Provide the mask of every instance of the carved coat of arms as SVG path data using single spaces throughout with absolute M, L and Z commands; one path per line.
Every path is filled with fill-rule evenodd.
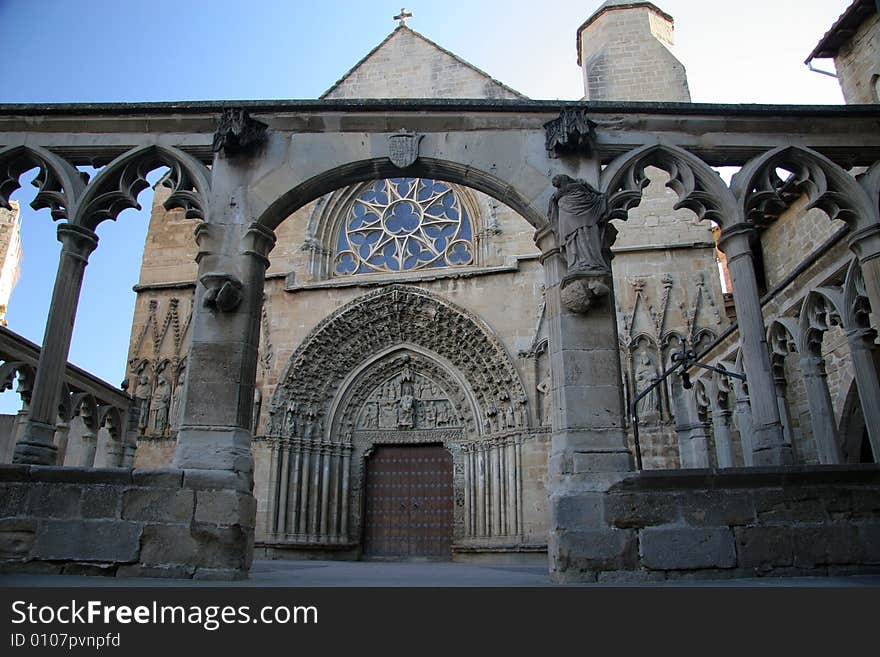
M 392 163 L 399 168 L 405 168 L 410 166 L 415 163 L 419 155 L 419 143 L 424 135 L 403 131 L 389 136 L 389 158 Z

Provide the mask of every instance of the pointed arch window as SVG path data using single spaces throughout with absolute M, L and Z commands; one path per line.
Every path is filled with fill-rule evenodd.
M 355 198 L 339 227 L 333 264 L 333 275 L 342 276 L 375 272 L 388 273 L 432 268 L 468 266 L 474 263 L 474 233 L 471 218 L 461 198 L 451 186 L 441 181 L 421 178 L 392 178 L 371 183 Z

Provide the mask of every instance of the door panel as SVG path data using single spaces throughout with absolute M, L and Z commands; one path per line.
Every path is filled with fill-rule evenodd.
M 452 457 L 448 451 L 438 446 L 377 447 L 367 464 L 365 520 L 364 535 L 364 554 L 375 557 L 426 557 L 450 560 L 453 529 L 453 512 Z

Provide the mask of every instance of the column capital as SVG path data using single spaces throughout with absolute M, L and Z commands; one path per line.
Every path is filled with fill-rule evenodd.
M 99 240 L 98 235 L 93 231 L 87 228 L 73 224 L 63 223 L 57 226 L 57 238 L 62 244 L 62 254 L 70 255 L 87 263 L 89 255 L 97 248 Z
M 718 240 L 718 247 L 726 256 L 729 263 L 739 257 L 752 254 L 751 241 L 757 232 L 757 228 L 754 224 L 746 222 L 739 222 L 727 227 L 722 230 Z
M 856 254 L 861 264 L 862 264 L 880 257 L 880 222 L 851 233 L 847 240 L 849 248 Z
M 249 225 L 243 237 L 243 255 L 249 255 L 261 260 L 267 269 L 269 265 L 268 255 L 274 247 L 276 240 L 276 235 L 271 229 L 261 224 L 254 222 Z

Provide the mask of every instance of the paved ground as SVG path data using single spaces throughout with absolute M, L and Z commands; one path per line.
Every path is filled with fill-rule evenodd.
M 173 586 L 314 587 L 535 587 L 552 586 L 545 566 L 538 565 L 432 563 L 404 563 L 260 560 L 254 562 L 249 580 L 240 582 L 206 582 L 183 580 L 30 575 L 0 575 L 0 587 L 94 587 Z M 776 578 L 762 578 L 731 580 L 676 581 L 651 584 L 646 586 L 726 587 L 880 587 L 880 575 L 865 576 Z

